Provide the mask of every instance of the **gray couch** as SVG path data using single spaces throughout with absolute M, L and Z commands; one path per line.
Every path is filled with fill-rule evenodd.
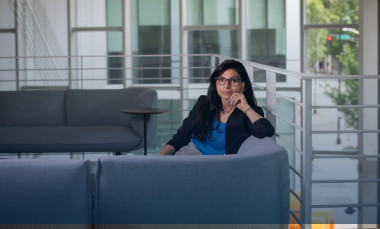
M 119 110 L 132 107 L 141 108 L 157 107 L 157 93 L 154 89 L 140 88 L 130 88 L 118 90 L 78 90 L 56 91 L 0 91 L 0 153 L 45 152 L 128 152 L 143 146 L 143 116 L 122 114 Z M 151 116 L 148 125 L 148 141 L 155 135 L 157 124 L 157 116 Z
M 93 223 L 98 228 L 118 228 L 118 226 L 128 224 L 130 228 L 178 228 L 178 224 L 186 224 L 179 228 L 201 228 L 199 225 L 207 225 L 203 228 L 220 228 L 221 224 L 237 224 L 242 228 L 252 228 L 252 223 L 272 226 L 280 224 L 286 228 L 289 218 L 289 175 L 287 154 L 285 150 L 268 138 L 258 139 L 251 137 L 242 146 L 237 155 L 217 156 L 136 156 L 110 157 L 99 159 L 94 184 L 91 184 L 89 162 L 85 161 L 23 160 L 0 160 L 0 223 L 54 224 L 58 223 L 81 224 L 76 226 L 84 228 Z M 94 203 L 90 202 L 93 193 Z M 191 227 L 194 223 L 198 226 Z

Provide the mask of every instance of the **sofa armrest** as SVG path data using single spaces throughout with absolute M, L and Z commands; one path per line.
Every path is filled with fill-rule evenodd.
M 244 157 L 259 157 L 267 155 L 272 157 L 272 161 L 273 171 L 277 171 L 272 174 L 267 174 L 265 175 L 272 178 L 272 182 L 278 182 L 279 189 L 285 191 L 278 192 L 279 196 L 278 201 L 281 202 L 278 207 L 282 209 L 279 211 L 283 213 L 279 216 L 281 223 L 288 223 L 290 211 L 290 182 L 289 163 L 287 151 L 284 148 L 268 137 L 261 139 L 257 138 L 253 136 L 246 139 L 238 150 L 237 155 Z M 266 192 L 270 193 L 271 189 Z
M 131 107 L 136 108 L 156 108 L 157 106 L 158 99 L 157 95 L 157 91 L 152 89 L 144 89 L 146 90 L 141 90 L 133 99 Z M 143 124 L 144 120 L 144 116 L 142 115 L 131 115 L 131 118 L 130 123 L 133 130 L 142 138 L 143 138 L 144 134 L 144 128 Z M 157 129 L 157 119 L 158 121 L 157 115 L 150 115 L 148 116 L 147 127 L 147 142 L 150 142 L 155 136 Z
M 16 160 L 10 159 L 8 160 L 0 160 L 0 224 L 81 224 L 76 228 L 88 228 L 87 225 L 92 223 L 92 181 L 91 170 L 89 161 L 72 160 Z M 23 227 L 28 229 L 28 226 Z

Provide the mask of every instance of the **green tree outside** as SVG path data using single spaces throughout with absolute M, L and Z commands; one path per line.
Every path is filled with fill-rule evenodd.
M 358 74 L 358 59 L 357 55 L 358 51 L 358 35 L 350 31 L 345 31 L 338 29 L 329 30 L 323 29 L 309 31 L 308 35 L 307 46 L 308 50 L 307 55 L 309 62 L 313 62 L 322 61 L 331 55 L 333 60 L 332 64 L 333 74 L 353 75 Z M 327 0 L 307 0 L 308 23 L 317 24 L 329 23 L 340 24 L 357 24 L 359 19 L 358 12 L 358 0 L 337 0 L 333 1 Z M 339 87 L 333 87 L 327 84 L 325 94 L 331 98 L 336 105 L 354 105 L 358 104 L 358 93 L 359 85 L 358 80 L 352 79 L 342 79 Z M 345 121 L 347 127 L 358 128 L 358 109 L 338 109 Z M 349 35 L 351 39 L 347 40 L 341 39 L 343 34 Z M 331 36 L 332 40 L 328 41 L 327 36 Z

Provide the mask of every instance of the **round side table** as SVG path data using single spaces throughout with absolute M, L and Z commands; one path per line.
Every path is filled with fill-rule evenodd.
M 170 111 L 169 109 L 153 108 L 129 108 L 127 109 L 121 109 L 120 112 L 127 114 L 139 114 L 144 116 L 144 155 L 147 155 L 147 132 L 146 128 L 147 117 L 148 115 L 157 114 L 161 114 Z

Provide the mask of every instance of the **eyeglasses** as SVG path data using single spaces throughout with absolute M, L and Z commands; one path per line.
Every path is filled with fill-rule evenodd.
M 227 79 L 223 77 L 216 77 L 215 79 L 217 84 L 220 85 L 224 85 L 228 80 L 232 86 L 237 86 L 241 81 L 241 79 L 237 78 L 233 78 Z

